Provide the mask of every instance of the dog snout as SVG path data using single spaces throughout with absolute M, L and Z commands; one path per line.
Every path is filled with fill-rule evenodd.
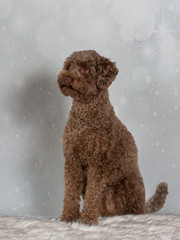
M 70 84 L 71 82 L 71 78 L 66 76 L 64 77 L 62 77 L 62 82 L 65 84 Z

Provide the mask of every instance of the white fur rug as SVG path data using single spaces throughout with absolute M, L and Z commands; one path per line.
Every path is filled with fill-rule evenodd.
M 25 218 L 11 217 L 0 217 L 0 240 L 17 240 L 28 240 L 71 240 L 92 240 L 96 239 L 107 240 L 117 240 L 121 239 L 126 240 L 133 240 L 137 239 L 140 240 L 165 239 L 180 240 L 180 216 L 170 215 L 127 215 L 123 216 L 118 216 L 100 219 L 98 226 L 90 226 L 84 225 L 80 223 L 65 223 L 58 220 L 38 219 Z

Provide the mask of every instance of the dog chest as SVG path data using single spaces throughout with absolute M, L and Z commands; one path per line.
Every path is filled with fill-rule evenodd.
M 68 125 L 65 129 L 63 137 L 63 146 L 65 158 L 72 154 L 79 157 L 80 158 L 86 158 L 90 157 L 97 156 L 97 154 L 102 154 L 106 152 L 108 148 L 109 137 L 106 131 L 101 131 L 96 129 L 85 127 L 81 129 L 76 129 L 68 128 Z

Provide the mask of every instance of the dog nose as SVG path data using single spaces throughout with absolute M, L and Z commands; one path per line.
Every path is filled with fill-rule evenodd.
M 68 77 L 63 77 L 62 79 L 64 83 L 70 83 L 71 81 L 72 80 Z

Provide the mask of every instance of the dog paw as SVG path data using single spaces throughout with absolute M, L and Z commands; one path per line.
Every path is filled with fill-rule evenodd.
M 81 214 L 81 223 L 91 225 L 98 225 L 98 219 L 94 217 L 89 216 L 91 215 Z
M 81 214 L 75 213 L 77 214 L 69 214 L 65 213 L 67 214 L 63 213 L 60 219 L 60 221 L 71 222 L 75 222 L 79 219 L 80 215 Z
M 81 219 L 81 223 L 91 225 L 98 225 L 98 221 L 94 219 Z

